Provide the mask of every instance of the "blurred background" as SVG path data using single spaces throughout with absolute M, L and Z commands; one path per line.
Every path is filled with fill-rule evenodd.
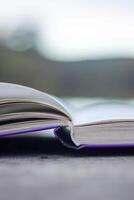
M 0 81 L 5 82 L 9 82 L 21 84 L 36 88 L 54 95 L 68 97 L 93 97 L 122 98 L 134 98 L 134 28 L 133 24 L 134 20 L 134 1 L 130 0 L 103 0 L 101 1 L 95 0 L 24 0 L 0 0 Z

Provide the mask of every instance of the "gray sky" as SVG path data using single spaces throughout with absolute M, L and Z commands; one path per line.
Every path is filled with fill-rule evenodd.
M 7 35 L 18 26 L 19 23 L 28 19 L 34 22 L 38 28 L 39 34 L 38 48 L 42 54 L 54 59 L 65 60 L 89 59 L 92 58 L 115 57 L 121 56 L 130 57 L 134 57 L 134 28 L 133 24 L 134 20 L 134 4 L 132 0 L 102 0 L 100 1 L 94 0 L 34 0 L 0 0 L 0 22 L 1 34 Z

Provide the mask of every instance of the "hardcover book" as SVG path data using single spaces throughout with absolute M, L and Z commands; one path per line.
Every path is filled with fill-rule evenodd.
M 77 149 L 85 147 L 107 147 L 130 146 L 134 146 L 134 107 L 133 103 L 129 102 L 120 101 L 107 101 L 94 103 L 78 111 L 72 112 L 63 101 L 58 98 L 40 91 L 27 87 L 19 85 L 7 83 L 0 83 L 0 138 L 7 137 L 30 134 L 37 134 L 41 131 L 44 135 L 48 129 L 52 130 L 54 134 L 58 137 L 61 142 L 68 147 Z

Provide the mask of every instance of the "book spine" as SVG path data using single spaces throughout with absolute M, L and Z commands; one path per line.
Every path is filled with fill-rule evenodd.
M 73 126 L 71 123 L 67 126 L 60 126 L 54 130 L 54 133 L 57 138 L 61 141 L 61 144 L 62 142 L 64 146 L 74 149 L 79 149 L 79 145 L 78 147 L 73 140 L 73 136 L 72 138 L 73 132 Z

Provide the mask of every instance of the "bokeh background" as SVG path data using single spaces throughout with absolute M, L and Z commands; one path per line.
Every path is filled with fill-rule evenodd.
M 0 81 L 5 82 L 9 82 L 21 84 L 36 88 L 54 95 L 68 97 L 96 97 L 119 98 L 134 98 L 134 25 L 134 2 L 131 0 L 109 0 L 105 1 L 91 0 L 25 0 L 4 0 L 0 0 Z

